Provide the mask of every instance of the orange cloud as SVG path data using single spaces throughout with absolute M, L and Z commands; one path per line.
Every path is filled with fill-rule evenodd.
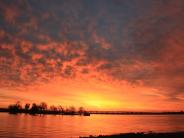
M 184 108 L 183 101 L 183 67 L 183 58 L 183 38 L 183 13 L 182 0 L 174 1 L 169 0 L 165 2 L 161 1 L 157 2 L 153 1 L 144 2 L 130 1 L 124 1 L 82 1 L 76 2 L 74 7 L 72 1 L 52 3 L 48 1 L 35 3 L 18 1 L 17 3 L 0 1 L 0 10 L 2 18 L 0 22 L 0 99 L 3 100 L 0 105 L 8 105 L 8 101 L 21 100 L 24 102 L 27 100 L 38 102 L 44 100 L 50 104 L 62 104 L 66 106 L 72 104 L 78 106 L 83 105 L 90 109 L 108 110 L 122 110 L 126 109 L 141 110 L 159 110 L 180 109 Z

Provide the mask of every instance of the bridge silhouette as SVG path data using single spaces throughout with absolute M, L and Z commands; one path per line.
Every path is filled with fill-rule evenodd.
M 119 115 L 117 114 L 122 115 L 154 115 L 169 114 L 184 114 L 184 111 L 174 112 L 141 112 L 127 111 L 89 111 L 90 114 L 115 114 Z

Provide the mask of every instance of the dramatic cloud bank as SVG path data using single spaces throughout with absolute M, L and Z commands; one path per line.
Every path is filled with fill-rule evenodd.
M 114 0 L 69 0 L 65 1 L 61 0 L 39 0 L 30 0 L 26 1 L 18 0 L 14 1 L 2 0 L 0 4 L 0 99 L 2 99 L 2 105 L 6 105 L 8 101 L 14 99 L 34 101 L 47 94 L 47 101 L 49 101 L 49 96 L 53 97 L 50 103 L 59 102 L 57 99 L 58 94 L 64 100 L 68 99 L 68 103 L 75 101 L 82 104 L 85 100 L 81 99 L 86 91 L 85 99 L 88 100 L 87 106 L 97 106 L 95 103 L 102 107 L 117 107 L 117 109 L 123 109 L 127 107 L 134 108 L 144 108 L 143 103 L 150 102 L 148 107 L 145 108 L 157 109 L 156 105 L 161 103 L 162 105 L 167 104 L 175 109 L 184 109 L 184 76 L 184 1 L 182 0 L 162 0 L 158 1 L 150 0 Z M 35 94 L 33 88 L 40 92 Z M 95 97 L 94 100 L 89 101 L 91 97 Z M 44 94 L 39 94 L 44 90 Z M 32 93 L 35 97 L 30 97 Z M 108 106 L 108 102 L 113 104 Z M 106 97 L 106 101 L 102 98 Z M 54 92 L 53 88 L 57 89 Z

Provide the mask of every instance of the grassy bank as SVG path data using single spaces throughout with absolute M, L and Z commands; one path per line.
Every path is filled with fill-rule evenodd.
M 121 134 L 107 135 L 91 136 L 87 137 L 79 137 L 82 138 L 184 138 L 184 132 L 179 132 L 163 133 L 146 133 L 140 132 L 142 133 L 123 133 Z

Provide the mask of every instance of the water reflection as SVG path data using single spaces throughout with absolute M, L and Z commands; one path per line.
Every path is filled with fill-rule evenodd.
M 184 130 L 184 115 L 91 115 L 90 117 L 80 116 L 73 116 L 51 115 L 34 116 L 23 114 L 13 115 L 5 113 L 0 113 L 0 120 L 1 124 L 0 127 L 0 137 L 13 137 L 11 138 L 18 137 L 47 137 L 73 137 L 93 135 L 104 134 L 109 134 L 127 132 L 150 131 L 163 132 L 180 131 Z

